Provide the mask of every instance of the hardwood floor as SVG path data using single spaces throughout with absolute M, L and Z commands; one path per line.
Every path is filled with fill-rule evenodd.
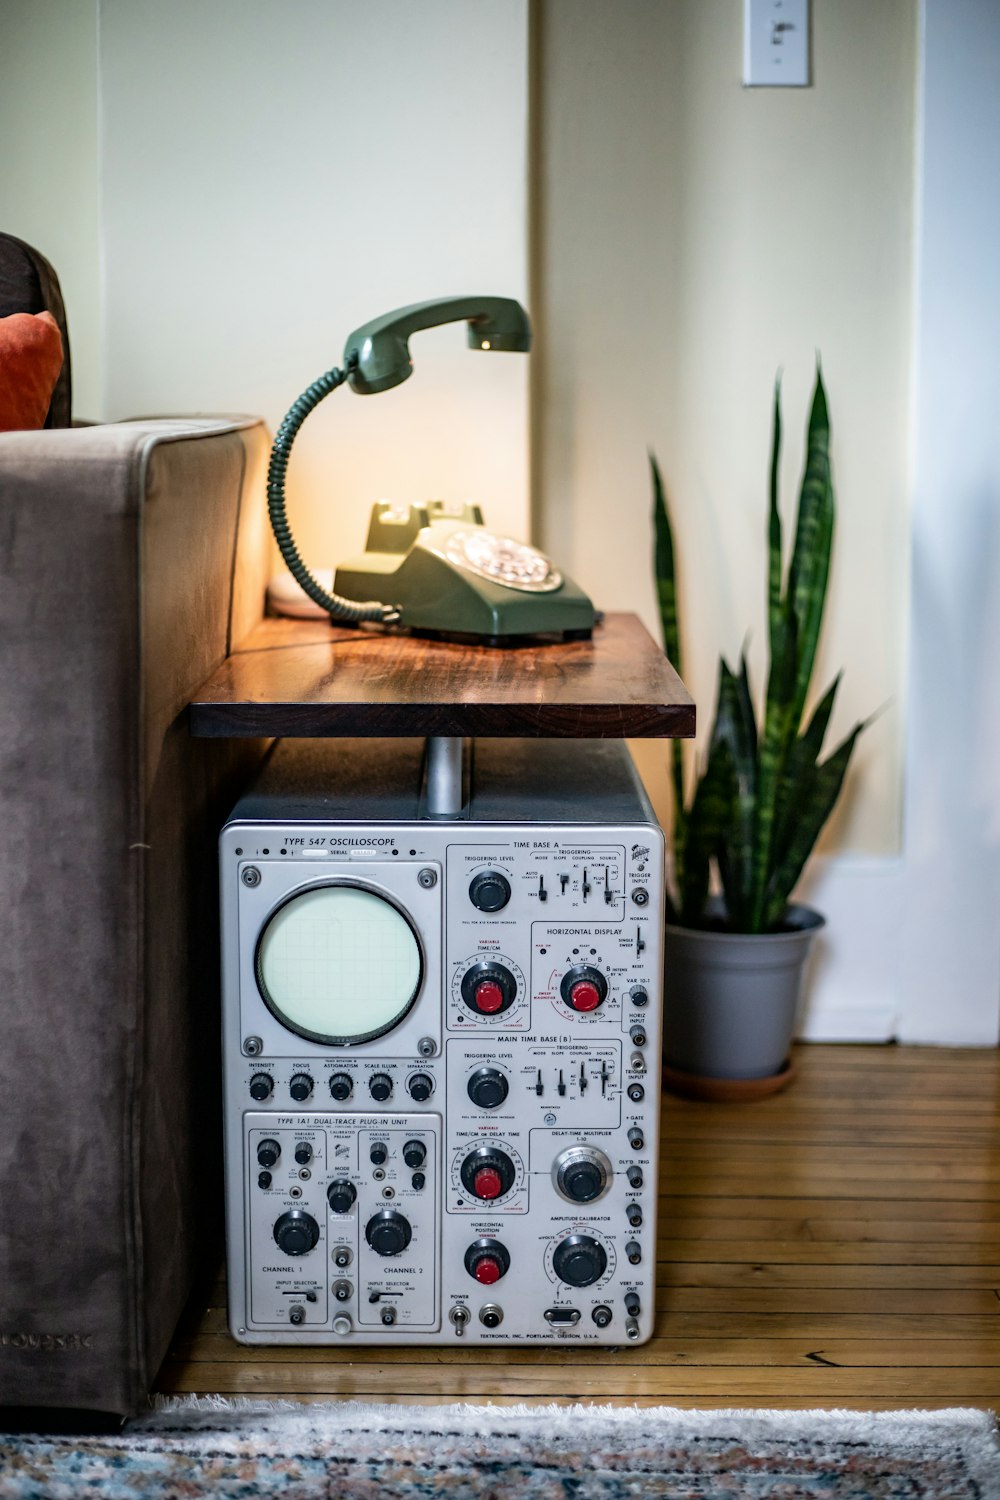
M 342 1397 L 406 1402 L 491 1401 L 585 1401 L 692 1406 L 1000 1407 L 1000 1155 L 997 1138 L 1000 1051 L 814 1046 L 798 1049 L 800 1077 L 785 1094 L 749 1105 L 709 1105 L 666 1099 L 659 1246 L 659 1313 L 655 1338 L 642 1347 L 592 1351 L 575 1364 L 572 1351 L 517 1348 L 483 1351 L 456 1348 L 316 1350 L 242 1348 L 226 1332 L 223 1284 L 184 1324 L 160 1375 L 159 1390 L 323 1399 Z

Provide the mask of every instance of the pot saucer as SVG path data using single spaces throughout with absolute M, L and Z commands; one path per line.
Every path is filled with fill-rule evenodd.
M 777 1073 L 760 1078 L 736 1079 L 693 1074 L 662 1064 L 662 1079 L 664 1088 L 673 1094 L 690 1099 L 711 1102 L 748 1102 L 767 1097 L 781 1091 L 793 1082 L 798 1072 L 796 1063 L 790 1057 Z

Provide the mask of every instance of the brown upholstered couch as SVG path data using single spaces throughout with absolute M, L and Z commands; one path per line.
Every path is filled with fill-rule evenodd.
M 161 1362 L 199 1265 L 212 1264 L 220 1242 L 216 833 L 262 747 L 255 743 L 198 741 L 188 734 L 185 707 L 192 693 L 262 613 L 269 544 L 263 493 L 268 437 L 255 419 L 198 418 L 0 434 L 0 1406 L 47 1406 L 127 1413 L 140 1406 Z

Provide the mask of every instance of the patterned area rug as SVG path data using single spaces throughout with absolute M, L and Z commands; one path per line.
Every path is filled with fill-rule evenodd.
M 993 1418 L 973 1410 L 892 1413 L 719 1411 L 694 1412 L 671 1409 L 368 1406 L 357 1403 L 305 1405 L 202 1400 L 170 1401 L 114 1438 L 0 1437 L 0 1497 L 4 1500 L 72 1500 L 89 1493 L 106 1500 L 253 1500 L 346 1497 L 355 1500 L 607 1500 L 612 1497 L 743 1500 L 993 1500 L 1000 1495 L 1000 1456 Z

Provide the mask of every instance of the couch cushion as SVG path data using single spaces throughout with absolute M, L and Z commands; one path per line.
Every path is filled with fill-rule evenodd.
M 63 364 L 62 341 L 58 327 L 51 313 L 45 311 L 37 314 L 20 313 L 0 318 L 0 431 L 38 430 L 44 427 L 52 396 Z
M 63 363 L 44 424 L 47 428 L 62 428 L 71 426 L 71 387 L 70 348 L 64 306 L 58 278 L 49 261 L 31 246 L 9 234 L 0 233 L 0 319 L 18 313 L 51 312 L 62 335 Z

